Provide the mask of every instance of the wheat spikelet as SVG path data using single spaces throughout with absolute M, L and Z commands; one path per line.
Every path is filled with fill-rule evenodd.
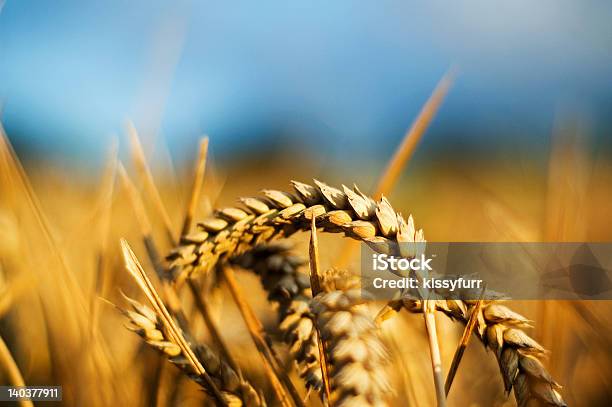
M 385 366 L 388 360 L 388 353 L 378 335 L 378 329 L 375 323 L 363 305 L 363 298 L 359 289 L 350 289 L 346 291 L 337 290 L 319 293 L 311 302 L 311 309 L 315 316 L 316 322 L 327 349 L 327 356 L 330 366 L 332 397 L 332 405 L 340 407 L 353 406 L 386 406 L 385 394 L 391 392 L 385 370 Z
M 287 237 L 300 230 L 309 230 L 311 218 L 315 218 L 316 226 L 328 232 L 345 233 L 345 235 L 364 242 L 378 252 L 393 253 L 398 252 L 397 242 L 424 241 L 422 230 L 416 231 L 411 216 L 407 221 L 399 214 L 394 211 L 387 199 L 383 197 L 377 202 L 362 193 L 356 186 L 353 190 L 343 185 L 342 191 L 315 180 L 315 186 L 293 181 L 295 194 L 274 190 L 263 190 L 263 198 L 241 198 L 244 209 L 233 207 L 217 210 L 214 216 L 198 224 L 200 230 L 181 239 L 181 244 L 169 254 L 170 269 L 178 269 L 184 274 L 209 271 L 221 260 L 226 260 L 248 251 L 254 247 L 276 238 Z
M 557 390 L 562 387 L 554 380 L 539 360 L 546 352 L 543 347 L 530 337 L 520 328 L 530 326 L 530 321 L 521 315 L 496 302 L 489 302 L 481 308 L 477 317 L 476 334 L 487 348 L 494 352 L 504 381 L 505 390 L 508 394 L 513 390 L 519 407 L 535 405 L 566 406 L 565 402 Z M 467 324 L 471 311 L 475 305 L 476 301 L 436 300 L 436 308 L 451 318 Z M 422 312 L 422 305 L 421 301 L 408 300 L 401 303 L 411 312 Z
M 299 268 L 307 263 L 306 259 L 293 255 L 290 251 L 292 246 L 287 241 L 259 245 L 251 251 L 232 261 L 243 268 L 253 271 L 260 277 L 263 287 L 268 293 L 268 299 L 277 304 L 279 327 L 283 340 L 288 344 L 291 355 L 296 361 L 300 368 L 300 375 L 304 380 L 307 388 L 319 391 L 323 386 L 319 358 L 319 353 L 312 313 L 309 306 L 310 296 L 310 282 L 307 275 L 299 271 Z
M 131 306 L 131 310 L 118 308 L 130 321 L 128 328 L 136 333 L 144 339 L 148 345 L 162 353 L 191 379 L 200 385 L 206 391 L 207 385 L 202 375 L 196 373 L 188 362 L 179 345 L 175 343 L 166 333 L 157 313 L 150 308 L 132 299 L 126 297 Z M 265 406 L 265 401 L 246 380 L 242 379 L 229 365 L 222 360 L 205 344 L 200 344 L 195 349 L 196 355 L 225 398 L 226 403 L 230 406 Z

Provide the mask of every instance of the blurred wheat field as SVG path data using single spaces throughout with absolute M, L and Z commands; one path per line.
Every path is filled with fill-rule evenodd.
M 125 307 L 125 296 L 145 302 L 141 292 L 126 271 L 118 240 L 127 239 L 150 278 L 156 276 L 143 241 L 142 215 L 151 222 L 151 237 L 164 257 L 172 248 L 167 235 L 168 224 L 178 237 L 193 182 L 192 168 L 181 168 L 174 174 L 152 163 L 162 203 L 169 217 L 165 221 L 137 166 L 127 164 L 127 180 L 117 173 L 116 149 L 111 147 L 107 167 L 99 172 L 96 181 L 40 163 L 23 170 L 4 137 L 0 162 L 1 197 L 0 206 L 0 335 L 27 385 L 63 385 L 63 405 L 137 405 L 213 405 L 210 397 L 127 328 L 127 321 L 110 303 Z M 496 166 L 489 162 L 463 164 L 461 172 L 453 162 L 416 168 L 407 173 L 391 196 L 396 210 L 413 215 L 429 241 L 609 241 L 612 215 L 607 204 L 612 196 L 612 162 L 599 161 L 588 174 L 575 148 L 553 152 L 548 174 L 534 168 Z M 611 304 L 606 301 L 516 301 L 507 305 L 536 323 L 528 332 L 550 351 L 544 363 L 556 381 L 564 387 L 560 391 L 568 405 L 584 406 L 611 405 Z M 206 172 L 202 196 L 195 208 L 195 220 L 204 219 L 214 208 L 234 205 L 237 197 L 255 195 L 263 188 L 284 188 L 294 179 L 307 181 L 320 176 L 326 180 L 368 186 L 374 182 L 370 172 L 322 174 L 307 163 L 290 163 L 268 159 L 264 164 L 225 166 Z M 381 327 L 381 338 L 393 355 L 387 369 L 392 389 L 385 396 L 390 405 L 428 406 L 437 404 L 427 336 L 421 316 L 402 312 Z M 278 403 L 265 367 L 230 291 L 224 284 L 206 294 L 210 315 L 243 374 L 271 406 Z M 476 340 L 470 342 L 447 401 L 450 406 L 508 406 L 516 404 L 513 394 L 507 397 L 495 357 Z M 236 276 L 244 297 L 274 341 L 274 348 L 281 358 L 283 374 L 288 376 L 306 405 L 322 405 L 318 395 L 306 391 L 286 346 L 279 339 L 278 321 L 256 276 L 236 269 Z M 435 317 L 443 368 L 446 373 L 464 328 L 437 313 Z M 189 320 L 193 340 L 218 349 L 193 298 L 183 289 L 178 300 Z M 334 267 L 345 244 L 337 236 L 320 235 L 321 268 Z M 5 354 L 0 375 L 2 385 L 15 382 Z M 308 233 L 295 236 L 296 252 L 308 255 Z M 140 216 L 134 206 L 134 193 L 139 196 L 143 205 Z M 359 270 L 356 256 L 347 265 L 348 270 Z

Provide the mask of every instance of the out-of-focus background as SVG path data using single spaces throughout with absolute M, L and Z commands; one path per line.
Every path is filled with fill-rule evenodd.
M 353 1 L 315 2 L 294 5 L 183 1 L 9 1 L 0 13 L 0 96 L 3 124 L 20 151 L 68 162 L 95 163 L 113 135 L 120 135 L 125 119 L 131 119 L 144 137 L 162 136 L 178 159 L 183 159 L 203 132 L 213 137 L 215 153 L 230 157 L 289 146 L 344 163 L 356 158 L 375 161 L 387 158 L 442 74 L 455 65 L 458 79 L 423 146 L 445 150 L 455 155 L 512 149 L 521 155 L 545 150 L 556 121 L 568 112 L 585 122 L 586 129 L 602 143 L 611 130 L 612 82 L 609 75 L 612 64 L 612 5 L 601 1 L 517 1 L 501 4 L 484 1 L 442 2 L 389 1 L 357 5 Z
M 113 143 L 118 142 L 119 156 L 140 188 L 130 157 L 126 127 L 129 120 L 137 129 L 174 229 L 178 231 L 186 204 L 198 140 L 205 134 L 211 137 L 205 194 L 196 214 L 203 218 L 213 206 L 234 204 L 236 197 L 253 195 L 263 188 L 287 189 L 289 179 L 308 180 L 315 177 L 333 184 L 356 184 L 368 192 L 444 73 L 452 72 L 452 86 L 390 197 L 395 209 L 413 216 L 429 241 L 612 241 L 612 57 L 612 4 L 603 1 L 425 2 L 386 1 L 366 4 L 344 1 L 289 4 L 275 2 L 52 1 L 6 0 L 0 10 L 0 120 L 26 171 L 31 190 L 5 154 L 0 167 L 0 276 L 0 332 L 29 384 L 63 384 L 67 405 L 124 401 L 145 406 L 151 400 L 132 390 L 149 386 L 153 353 L 136 353 L 139 338 L 121 327 L 124 321 L 109 307 L 99 304 L 96 282 L 100 257 L 112 273 L 106 298 L 122 304 L 117 288 L 138 295 L 123 271 L 116 241 L 127 236 L 142 259 L 146 259 L 126 192 L 118 185 L 112 190 L 104 171 Z M 571 406 L 610 405 L 612 383 L 610 303 L 602 302 L 524 302 L 511 305 L 536 322 L 530 333 L 552 352 L 545 364 L 564 388 L 561 392 Z M 415 341 L 401 348 L 402 380 L 397 379 L 395 402 L 429 406 L 435 401 L 422 319 L 405 315 L 390 334 L 403 344 L 408 333 Z M 448 402 L 454 406 L 514 405 L 505 396 L 493 355 L 474 341 L 470 346 Z M 264 381 L 254 349 L 233 306 L 221 298 L 216 306 L 224 321 L 223 332 L 236 348 L 245 370 L 258 384 Z M 164 372 L 161 392 L 161 402 L 201 403 L 201 395 L 188 384 L 164 387 L 176 377 Z M 443 362 L 448 367 L 462 328 L 440 319 Z M 241 276 L 255 307 L 268 327 L 276 325 L 257 282 Z M 88 304 L 75 318 L 95 322 L 91 339 L 64 320 L 82 300 Z M 343 246 L 337 238 L 321 237 L 324 266 L 334 265 Z M 153 203 L 144 200 L 157 239 L 163 242 L 163 224 Z M 84 295 L 62 282 L 71 272 Z M 82 390 L 87 383 L 100 383 L 94 396 Z M 198 337 L 206 338 L 201 322 L 195 328 Z

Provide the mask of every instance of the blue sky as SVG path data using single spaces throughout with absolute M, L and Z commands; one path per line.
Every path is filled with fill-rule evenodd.
M 432 143 L 472 143 L 521 137 L 539 144 L 548 136 L 560 109 L 575 109 L 588 117 L 597 136 L 605 137 L 612 107 L 612 3 L 601 1 L 511 1 L 416 2 L 396 1 L 364 2 L 347 1 L 271 2 L 131 1 L 53 1 L 7 0 L 0 15 L 0 99 L 3 125 L 16 144 L 39 153 L 68 158 L 100 155 L 113 135 L 122 135 L 125 120 L 133 120 L 146 138 L 159 133 L 177 151 L 190 150 L 194 140 L 203 133 L 209 134 L 218 152 L 263 148 L 279 140 L 351 154 L 385 153 L 392 150 L 441 76 L 452 64 L 458 68 L 457 80 L 429 135 Z

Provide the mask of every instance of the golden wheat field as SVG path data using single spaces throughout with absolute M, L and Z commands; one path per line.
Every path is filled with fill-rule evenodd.
M 191 166 L 173 169 L 167 163 L 149 162 L 132 127 L 117 146 L 109 146 L 105 167 L 93 175 L 83 175 L 39 162 L 23 165 L 3 133 L 0 160 L 0 336 L 0 383 L 14 385 L 61 385 L 64 406 L 177 406 L 181 405 L 482 406 L 542 405 L 605 406 L 611 401 L 611 304 L 606 301 L 411 301 L 390 306 L 380 302 L 363 302 L 355 292 L 359 252 L 343 237 L 440 241 L 608 241 L 611 236 L 612 163 L 601 160 L 591 166 L 578 144 L 561 143 L 552 152 L 545 172 L 535 163 L 520 166 L 447 160 L 412 166 L 397 180 L 414 142 L 404 145 L 383 174 L 378 191 L 389 197 L 376 202 L 368 197 L 381 169 L 331 170 L 294 151 L 227 164 L 207 160 L 208 139 L 203 140 Z M 460 343 L 466 346 L 446 398 L 444 384 Z M 406 141 L 422 134 L 418 121 Z M 338 188 L 355 183 L 363 189 Z
M 90 1 L 0 0 L 0 406 L 135 407 L 600 407 L 612 405 L 612 3 L 599 1 L 330 2 Z

